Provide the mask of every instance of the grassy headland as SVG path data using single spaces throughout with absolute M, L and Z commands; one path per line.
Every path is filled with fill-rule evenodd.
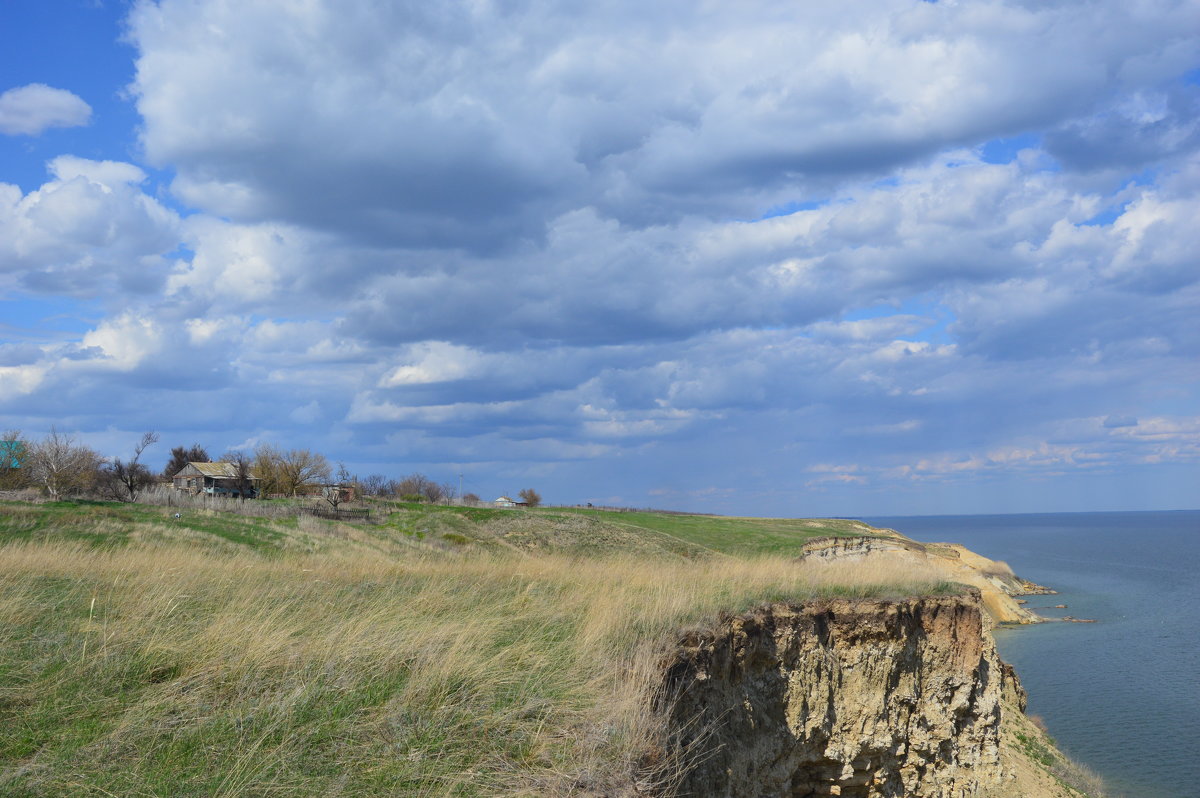
M 99 503 L 0 504 L 0 793 L 10 796 L 117 795 L 214 796 L 587 794 L 628 776 L 655 729 L 647 698 L 663 647 L 681 628 L 766 601 L 830 595 L 897 595 L 951 590 L 932 572 L 801 567 L 790 557 L 810 537 L 871 532 L 850 522 L 812 522 L 556 510 L 520 511 L 393 505 L 376 507 L 381 524 L 351 525 L 292 515 L 262 517 L 193 509 Z

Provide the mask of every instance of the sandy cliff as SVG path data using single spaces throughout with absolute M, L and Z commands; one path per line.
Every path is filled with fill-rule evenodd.
M 957 544 L 922 544 L 887 529 L 887 534 L 882 536 L 846 538 L 818 538 L 805 545 L 802 557 L 806 562 L 827 564 L 852 562 L 892 564 L 901 570 L 907 567 L 917 567 L 933 571 L 946 581 L 972 586 L 979 590 L 986 615 L 991 623 L 1036 623 L 1044 620 L 1018 603 L 1018 596 L 1055 592 L 1017 577 L 1005 563 L 983 557 Z
M 880 600 L 820 600 L 799 605 L 775 604 L 723 620 L 712 629 L 688 633 L 666 659 L 659 701 L 666 731 L 660 745 L 647 756 L 646 772 L 657 777 L 658 785 L 642 792 L 663 796 L 711 796 L 715 798 L 749 798 L 825 796 L 950 798 L 1078 796 L 1026 755 L 1027 744 L 1014 736 L 1013 723 L 1026 740 L 1033 729 L 1023 717 L 1024 694 L 1011 668 L 999 660 L 987 629 L 979 591 L 969 590 L 963 595 Z

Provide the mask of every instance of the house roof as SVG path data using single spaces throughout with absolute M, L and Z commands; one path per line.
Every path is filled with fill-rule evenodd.
M 202 476 L 228 478 L 238 478 L 238 469 L 236 463 L 222 462 L 190 462 L 186 465 L 196 469 Z M 256 478 L 251 471 L 250 478 Z
M 237 477 L 237 472 L 236 467 L 233 463 L 221 462 L 207 462 L 201 463 L 193 462 L 188 464 L 193 466 L 202 474 L 206 476 L 221 477 Z

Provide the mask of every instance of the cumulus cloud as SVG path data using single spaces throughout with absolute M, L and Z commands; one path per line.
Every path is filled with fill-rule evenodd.
M 81 177 L 109 192 L 126 185 L 136 185 L 146 181 L 146 173 L 134 164 L 110 161 L 96 161 L 63 154 L 47 163 L 47 170 L 60 182 L 66 182 Z
M 857 2 L 852 13 L 842 6 L 759 2 L 699 11 L 690 3 L 668 2 L 632 13 L 628 4 L 452 3 L 424 10 L 359 1 L 281 6 L 269 2 L 139 4 L 130 33 L 141 52 L 134 89 L 146 123 L 143 140 L 149 158 L 178 169 L 175 191 L 195 206 L 242 221 L 281 220 L 405 246 L 491 251 L 543 236 L 547 222 L 574 208 L 592 206 L 628 225 L 667 224 L 687 215 L 752 217 L 778 200 L 827 190 L 841 176 L 879 173 L 955 145 L 1062 122 L 1091 112 L 1111 100 L 1110 73 L 1149 83 L 1176 75 L 1190 52 L 1188 3 L 1162 0 L 1079 15 L 1073 6 L 985 2 L 942 4 Z
M 88 104 L 70 91 L 51 87 L 40 83 L 35 83 L 10 89 L 0 95 L 0 132 L 9 135 L 37 136 L 49 128 L 82 126 L 89 123 L 92 110 Z
M 146 174 L 132 164 L 61 156 L 47 164 L 53 179 L 25 195 L 17 186 L 0 183 L 0 275 L 11 274 L 22 288 L 40 293 L 91 296 L 113 293 L 147 294 L 158 291 L 168 274 L 163 254 L 179 246 L 179 220 L 177 214 L 143 192 L 139 186 Z

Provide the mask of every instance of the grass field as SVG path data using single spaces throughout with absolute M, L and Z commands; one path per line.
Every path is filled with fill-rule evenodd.
M 454 547 L 499 551 L 553 552 L 589 555 L 620 551 L 691 558 L 721 554 L 744 556 L 799 553 L 805 543 L 815 537 L 882 534 L 861 522 L 835 519 L 768 519 L 557 508 L 510 510 L 377 501 L 370 505 L 374 523 L 366 525 L 334 525 L 340 535 L 391 553 L 417 545 L 423 548 Z M 35 504 L 0 502 L 0 533 L 4 540 L 79 540 L 105 545 L 147 540 L 192 538 L 210 543 L 217 539 L 262 550 L 274 548 L 316 550 L 331 545 L 330 525 L 317 525 L 320 535 L 307 535 L 296 515 L 302 505 L 296 502 L 221 502 L 216 510 L 206 503 L 191 506 L 72 501 Z
M 658 727 L 649 706 L 660 658 L 682 629 L 766 601 L 829 595 L 896 595 L 950 590 L 930 573 L 808 570 L 787 554 L 808 536 L 854 532 L 847 524 L 542 510 L 531 512 L 399 506 L 377 506 L 378 524 L 355 526 L 309 518 L 265 518 L 191 509 L 101 503 L 0 504 L 0 794 L 7 796 L 467 796 L 588 794 L 628 780 Z
M 795 553 L 806 542 L 816 537 L 842 537 L 880 534 L 880 531 L 858 521 L 837 519 L 791 519 L 747 518 L 643 512 L 614 513 L 598 510 L 580 510 L 567 511 L 617 524 L 665 534 L 712 551 L 742 555 Z

